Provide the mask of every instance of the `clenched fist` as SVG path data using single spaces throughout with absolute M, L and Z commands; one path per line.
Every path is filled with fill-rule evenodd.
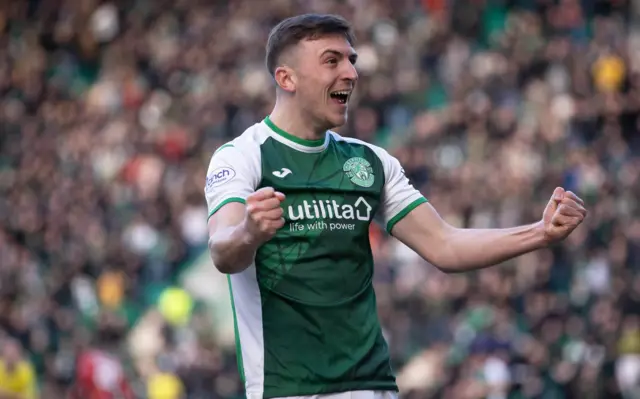
M 550 243 L 554 243 L 565 239 L 577 226 L 581 224 L 587 214 L 583 200 L 570 191 L 566 191 L 559 187 L 554 190 L 553 194 L 543 213 L 543 218 L 545 239 Z
M 276 191 L 270 187 L 266 187 L 258 190 L 247 197 L 246 204 L 245 227 L 251 238 L 251 240 L 259 245 L 271 239 L 284 224 L 283 211 L 281 203 L 285 198 L 284 194 Z

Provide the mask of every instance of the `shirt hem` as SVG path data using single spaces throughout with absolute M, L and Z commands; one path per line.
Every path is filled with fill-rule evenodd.
M 399 390 L 396 383 L 386 382 L 374 382 L 368 383 L 356 382 L 356 383 L 314 386 L 310 386 L 306 389 L 286 390 L 282 389 L 264 390 L 263 399 L 272 399 L 292 397 L 321 395 L 336 394 L 354 391 L 387 391 L 399 393 Z

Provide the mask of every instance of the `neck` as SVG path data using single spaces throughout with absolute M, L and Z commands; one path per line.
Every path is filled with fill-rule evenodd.
M 282 99 L 277 100 L 274 108 L 269 117 L 272 122 L 281 129 L 290 134 L 304 140 L 313 140 L 324 139 L 327 128 L 318 124 L 314 123 L 312 117 L 308 115 L 298 107 L 286 105 Z

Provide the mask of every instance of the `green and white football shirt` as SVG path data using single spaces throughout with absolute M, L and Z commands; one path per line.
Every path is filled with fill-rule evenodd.
M 397 390 L 389 359 L 388 348 L 381 331 L 372 281 L 374 268 L 369 239 L 369 224 L 375 219 L 390 231 L 394 224 L 427 199 L 408 182 L 398 161 L 383 149 L 356 139 L 346 138 L 328 131 L 324 139 L 312 141 L 300 139 L 281 130 L 267 118 L 247 129 L 241 136 L 217 149 L 211 159 L 205 189 L 210 216 L 225 204 L 236 201 L 244 203 L 246 197 L 261 187 L 271 186 L 287 196 L 282 205 L 286 222 L 273 239 L 259 248 L 254 264 L 243 272 L 229 276 L 236 328 L 238 359 L 248 399 L 257 399 L 362 390 Z

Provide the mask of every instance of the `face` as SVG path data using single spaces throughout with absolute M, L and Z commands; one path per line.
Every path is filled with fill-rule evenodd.
M 311 115 L 316 125 L 325 129 L 329 129 L 344 125 L 347 120 L 348 103 L 355 86 L 358 76 L 355 66 L 357 56 L 355 51 L 343 35 L 331 35 L 312 40 L 305 40 L 299 43 L 292 53 L 293 60 L 290 72 L 290 91 L 294 96 L 294 101 L 302 107 L 307 115 Z
M 11 341 L 7 341 L 4 345 L 2 354 L 5 361 L 12 363 L 18 361 L 20 358 L 20 348 L 17 343 Z

